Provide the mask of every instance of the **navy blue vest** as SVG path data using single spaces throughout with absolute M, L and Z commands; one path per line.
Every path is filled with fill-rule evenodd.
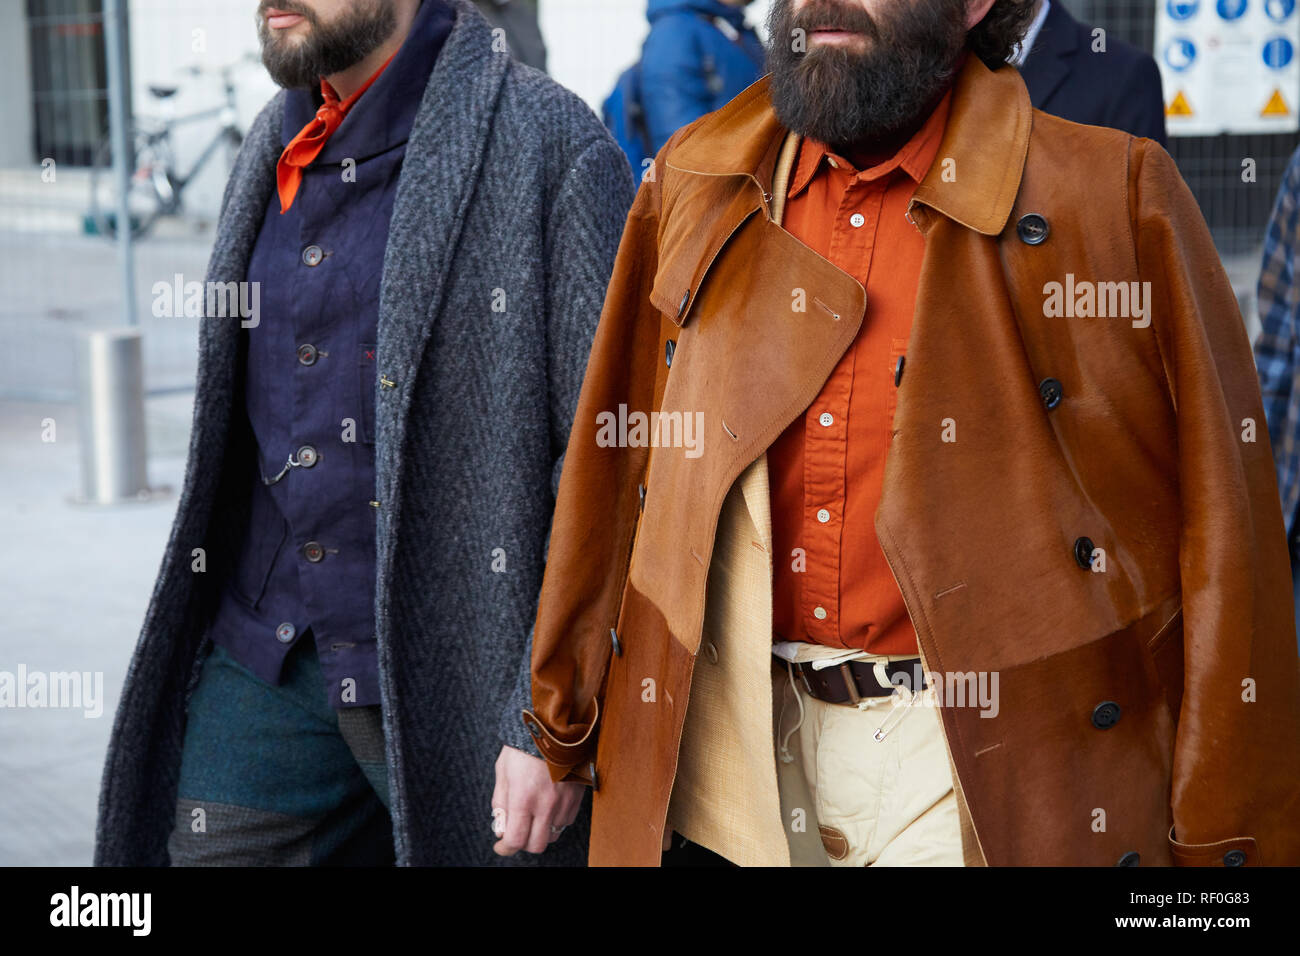
M 248 476 L 253 485 L 251 517 L 233 575 L 223 592 L 211 637 L 260 678 L 278 685 L 284 659 L 297 640 L 314 639 L 330 700 L 336 708 L 380 704 L 374 622 L 375 559 L 374 462 L 375 361 L 380 289 L 389 224 L 408 137 L 434 63 L 453 23 L 453 12 L 442 0 L 424 0 L 407 38 L 390 64 L 356 103 L 304 175 L 292 207 L 283 215 L 274 192 L 248 266 L 247 281 L 260 284 L 260 322 L 240 332 L 247 337 L 244 404 L 257 445 L 260 474 Z M 319 91 L 293 90 L 286 97 L 282 131 L 284 146 L 313 118 L 320 103 Z

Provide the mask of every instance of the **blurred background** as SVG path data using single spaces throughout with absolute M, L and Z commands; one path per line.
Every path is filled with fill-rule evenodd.
M 0 865 L 89 864 L 100 767 L 120 688 L 161 558 L 180 486 L 191 418 L 198 324 L 195 318 L 155 316 L 155 283 L 202 280 L 228 167 L 240 135 L 275 89 L 260 64 L 252 0 L 0 0 L 0 318 L 0 671 L 33 670 L 103 673 L 102 715 L 88 719 L 81 709 L 0 709 Z M 1286 162 L 1298 144 L 1293 116 L 1270 132 L 1248 131 L 1249 123 L 1183 136 L 1171 124 L 1169 149 L 1207 218 L 1252 336 L 1258 327 L 1253 298 L 1264 231 Z M 539 31 L 548 72 L 598 112 L 621 72 L 637 60 L 647 29 L 645 0 L 515 0 L 515 11 Z M 1187 74 L 1186 56 L 1167 29 L 1198 0 L 1055 0 L 1079 18 L 1155 56 L 1166 77 L 1166 103 L 1175 95 L 1168 80 Z M 129 250 L 118 244 L 109 114 L 118 75 L 123 141 L 171 172 L 161 183 L 133 182 L 148 194 Z M 1291 51 L 1278 86 L 1288 111 L 1300 104 Z M 1195 104 L 1202 116 L 1235 108 L 1229 88 Z M 1295 0 L 1219 0 L 1219 6 L 1262 2 L 1271 14 L 1294 16 Z M 756 0 L 745 13 L 761 34 L 768 0 Z M 126 393 L 126 413 L 104 417 L 102 406 Z M 1244 159 L 1253 160 L 1253 181 L 1242 179 Z

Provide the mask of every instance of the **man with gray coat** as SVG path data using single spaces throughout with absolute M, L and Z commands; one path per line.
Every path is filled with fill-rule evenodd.
M 469 0 L 264 0 L 256 10 L 265 66 L 283 90 L 254 121 L 227 187 L 208 273 L 189 461 L 175 522 L 121 698 L 102 782 L 96 856 L 99 865 L 222 864 L 481 864 L 503 860 L 581 865 L 587 844 L 580 785 L 553 784 L 518 716 L 529 703 L 530 636 L 561 459 L 633 185 L 618 147 L 582 101 L 510 56 Z

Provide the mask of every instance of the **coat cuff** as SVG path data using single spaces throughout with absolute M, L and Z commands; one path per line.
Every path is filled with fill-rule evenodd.
M 1255 839 L 1250 837 L 1238 837 L 1207 844 L 1185 844 L 1177 841 L 1174 836 L 1174 828 L 1170 827 L 1169 838 L 1172 854 L 1175 864 L 1181 866 L 1228 866 L 1259 865 L 1261 861 Z
M 572 780 L 584 782 L 597 788 L 593 758 L 596 739 L 595 731 L 599 718 L 599 701 L 593 701 L 593 717 L 582 736 L 573 741 L 563 741 L 554 735 L 531 710 L 525 709 L 522 713 L 522 723 L 532 737 L 533 742 L 549 765 L 553 781 Z

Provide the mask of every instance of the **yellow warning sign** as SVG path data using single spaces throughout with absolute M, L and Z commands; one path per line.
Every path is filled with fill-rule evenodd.
M 1166 116 L 1185 116 L 1189 117 L 1193 115 L 1193 111 L 1184 93 L 1180 90 L 1176 94 L 1172 101 L 1167 105 L 1166 112 Z
M 1283 97 L 1279 88 L 1275 88 L 1261 112 L 1260 116 L 1268 116 L 1289 115 L 1290 111 Z

